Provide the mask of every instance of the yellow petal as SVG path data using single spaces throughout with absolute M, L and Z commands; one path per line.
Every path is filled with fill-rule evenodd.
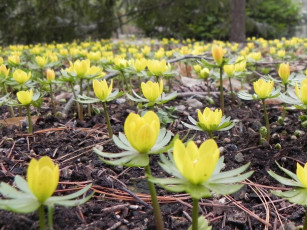
M 297 163 L 297 168 L 296 173 L 299 180 L 304 187 L 307 188 L 307 173 L 305 169 L 304 171 L 305 166 L 306 168 L 306 163 L 304 168 L 298 163 Z

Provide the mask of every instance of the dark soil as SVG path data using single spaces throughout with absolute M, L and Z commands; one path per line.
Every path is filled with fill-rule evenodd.
M 25 130 L 19 126 L 1 127 L 0 136 L 0 181 L 12 184 L 15 175 L 25 176 L 27 166 L 31 158 L 38 158 L 45 155 L 50 156 L 60 166 L 61 172 L 60 183 L 55 195 L 65 194 L 75 190 L 89 183 L 93 183 L 93 190 L 97 192 L 90 201 L 80 207 L 68 208 L 57 206 L 55 210 L 54 221 L 55 229 L 116 229 L 120 230 L 133 229 L 155 229 L 149 194 L 143 168 L 112 167 L 100 161 L 91 148 L 100 145 L 107 152 L 116 152 L 120 151 L 108 137 L 104 118 L 102 114 L 87 118 L 81 122 L 71 116 L 70 119 L 61 119 L 48 115 L 50 111 L 47 101 L 34 127 L 34 135 L 27 135 Z M 202 199 L 200 203 L 200 214 L 204 215 L 214 229 L 265 229 L 265 222 L 269 224 L 269 229 L 279 229 L 281 223 L 289 225 L 291 221 L 297 226 L 303 223 L 305 209 L 298 205 L 293 205 L 286 201 L 270 194 L 270 189 L 284 186 L 272 179 L 267 172 L 270 169 L 282 175 L 274 161 L 278 162 L 284 167 L 295 172 L 297 162 L 305 163 L 307 161 L 306 150 L 306 134 L 299 138 L 293 135 L 295 130 L 303 130 L 298 119 L 299 111 L 288 111 L 284 125 L 277 124 L 277 119 L 281 114 L 281 104 L 268 104 L 271 127 L 271 142 L 260 145 L 258 131 L 264 122 L 262 107 L 259 101 L 244 101 L 237 98 L 232 105 L 231 98 L 226 96 L 226 115 L 231 117 L 237 124 L 229 131 L 215 133 L 217 143 L 223 149 L 222 154 L 225 158 L 226 169 L 236 168 L 251 161 L 250 170 L 254 170 L 252 177 L 246 181 L 247 185 L 234 195 L 222 197 L 214 195 L 214 198 Z M 166 229 L 186 229 L 190 226 L 191 206 L 192 202 L 186 194 L 171 194 L 157 187 Z M 36 213 L 24 215 L 11 213 L 6 211 L 0 211 L 0 230 L 27 229 L 38 229 L 38 217 Z M 168 129 L 183 136 L 187 133 L 187 129 L 183 127 L 180 121 L 188 122 L 187 118 L 188 114 L 196 118 L 196 109 L 186 103 L 187 97 L 181 97 L 166 104 L 174 106 L 183 105 L 187 108 L 180 112 L 175 112 L 178 117 L 176 121 L 168 125 Z M 112 125 L 115 134 L 122 130 L 124 121 L 129 112 L 136 110 L 134 106 L 130 106 L 128 102 L 121 104 L 113 102 L 109 104 Z M 204 99 L 197 96 L 201 88 L 176 87 L 177 92 L 195 91 L 195 98 L 203 103 L 202 109 L 206 106 L 211 106 Z M 151 166 L 154 175 L 159 176 L 164 174 L 158 165 L 159 157 L 152 157 Z M 209 137 L 205 133 L 191 131 L 189 135 L 199 144 Z M 9 117 L 7 107 L 1 107 L 0 112 L 2 119 Z M 219 105 L 217 96 L 215 96 L 215 105 Z M 274 148 L 279 142 L 281 149 Z

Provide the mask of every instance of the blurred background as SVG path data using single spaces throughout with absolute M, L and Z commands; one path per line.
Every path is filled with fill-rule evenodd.
M 95 39 L 128 36 L 134 35 L 138 37 L 175 38 L 179 39 L 192 38 L 210 41 L 214 39 L 242 42 L 248 37 L 256 36 L 270 39 L 295 36 L 306 37 L 307 33 L 306 18 L 307 0 L 191 0 L 187 1 L 182 0 L 53 0 L 0 0 L 0 45 L 15 44 L 27 44 L 41 42 L 67 42 L 76 39 Z

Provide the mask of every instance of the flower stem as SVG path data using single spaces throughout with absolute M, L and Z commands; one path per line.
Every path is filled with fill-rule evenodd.
M 81 113 L 81 108 L 80 104 L 76 101 L 76 104 L 78 116 L 81 121 L 83 120 L 83 113 Z M 77 100 L 76 92 L 75 92 L 74 88 L 73 83 L 70 83 L 70 84 L 75 101 L 76 100 Z
M 222 111 L 223 114 L 225 114 L 224 107 L 224 101 L 223 86 L 223 76 L 222 78 L 223 74 L 223 68 L 221 65 L 220 70 L 220 107 Z
M 9 106 L 9 110 L 12 118 L 13 117 L 15 116 L 14 111 L 12 106 Z M 5 84 L 6 83 L 3 83 L 4 93 L 5 96 L 8 92 Z
M 112 138 L 113 134 L 111 125 L 108 111 L 106 104 L 106 102 L 102 102 L 103 107 L 104 111 L 104 115 L 107 123 L 108 133 L 109 133 L 109 137 Z
M 263 108 L 264 112 L 265 124 L 266 124 L 267 134 L 266 139 L 269 143 L 270 139 L 270 126 L 269 121 L 268 114 L 265 102 L 265 99 L 262 99 Z
M 154 215 L 156 227 L 157 230 L 162 230 L 164 229 L 163 220 L 161 213 L 160 208 L 158 201 L 155 187 L 153 183 L 148 180 L 148 185 L 151 196 L 153 211 L 154 209 Z M 145 165 L 145 170 L 148 175 L 151 176 L 151 172 L 150 167 L 148 164 L 146 167 Z
M 27 111 L 28 125 L 28 133 L 32 133 L 33 129 L 32 125 L 32 121 L 30 111 L 30 105 L 27 105 L 26 107 Z
M 229 78 L 229 83 L 231 94 L 232 100 L 233 105 L 234 103 L 234 95 L 232 85 L 231 79 L 229 76 L 228 80 Z
M 91 104 L 88 104 L 88 108 L 87 106 L 88 110 L 88 116 L 91 117 L 92 113 L 92 108 Z M 88 80 L 87 83 L 87 96 L 90 96 L 90 80 Z
M 198 199 L 193 198 L 193 203 L 192 218 L 192 230 L 198 230 Z
M 53 206 L 49 206 L 48 209 L 48 224 L 49 230 L 53 230 L 53 220 L 54 208 Z
M 56 112 L 55 107 L 54 98 L 52 86 L 52 83 L 48 84 L 50 85 L 50 95 L 52 107 L 52 114 L 55 115 L 55 110 Z
M 39 216 L 39 220 L 40 230 L 45 230 L 45 220 L 44 207 L 45 206 L 41 205 L 38 210 Z

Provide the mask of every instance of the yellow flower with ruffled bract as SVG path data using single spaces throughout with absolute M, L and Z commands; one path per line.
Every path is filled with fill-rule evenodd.
M 160 83 L 149 81 L 145 82 L 147 83 L 142 82 L 141 86 L 142 92 L 144 96 L 148 101 L 153 102 L 157 100 L 161 95 L 163 91 L 163 80 L 160 80 Z
M 33 97 L 33 90 L 30 90 L 26 91 L 21 91 L 17 92 L 17 95 L 16 93 L 18 101 L 23 105 L 27 106 L 27 105 L 31 104 Z
M 27 170 L 27 182 L 30 190 L 40 203 L 44 203 L 54 192 L 55 191 L 59 181 L 59 168 L 57 164 L 56 166 L 48 156 L 44 156 L 37 161 L 36 159 L 32 159 Z
M 198 148 L 193 141 L 189 141 L 186 147 L 184 145 L 181 140 L 177 139 L 174 144 L 174 148 L 173 153 L 175 165 L 182 175 L 190 182 L 194 184 L 198 184 L 202 183 L 206 181 L 210 178 L 213 173 L 219 158 L 220 153 L 218 147 L 216 143 L 212 138 L 206 141 Z
M 111 93 L 112 91 L 113 85 L 113 81 L 112 79 L 109 87 L 106 81 L 107 80 L 104 80 L 100 81 L 95 79 L 94 81 L 93 79 L 93 86 L 94 92 L 97 98 L 99 98 L 102 102 L 106 101 L 106 100 Z
M 265 99 L 269 97 L 272 91 L 274 86 L 274 82 L 272 81 L 266 81 L 262 79 L 260 79 L 253 83 L 254 90 L 257 95 L 260 99 Z
M 23 84 L 29 80 L 31 76 L 31 72 L 29 72 L 27 73 L 20 69 L 18 69 L 13 72 L 13 77 L 18 83 Z
M 124 125 L 124 131 L 127 138 L 132 147 L 140 153 L 148 153 L 155 144 L 160 130 L 160 122 L 158 117 L 153 111 L 149 111 L 141 118 L 138 114 L 130 113 L 126 119 Z
M 307 105 L 307 78 L 306 78 L 301 81 L 300 89 L 299 87 L 297 83 L 296 83 L 295 87 L 295 91 L 296 95 L 301 102 L 305 105 Z
M 214 111 L 207 107 L 206 107 L 203 112 L 203 114 L 199 109 L 198 112 L 198 117 L 199 121 L 198 125 L 203 129 L 207 131 L 215 131 L 218 127 L 221 121 L 222 117 L 222 111 L 219 109 L 215 109 Z

